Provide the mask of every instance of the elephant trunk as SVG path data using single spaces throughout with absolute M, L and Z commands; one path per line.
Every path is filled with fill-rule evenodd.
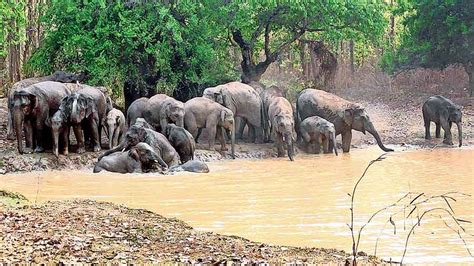
M 17 141 L 18 149 L 19 153 L 22 154 L 23 154 L 22 132 L 23 131 L 24 113 L 17 107 L 14 112 L 13 118 L 14 122 L 14 128 Z
M 108 125 L 108 129 L 107 132 L 108 130 L 109 145 L 109 149 L 113 149 L 114 148 L 113 144 L 114 145 L 113 141 L 114 131 L 113 125 Z
M 369 132 L 376 140 L 378 145 L 383 151 L 388 152 L 392 152 L 395 150 L 386 147 L 384 146 L 378 133 L 375 129 L 371 123 L 370 124 L 370 125 L 367 129 L 366 127 L 367 132 Z
M 231 137 L 231 155 L 234 160 L 235 158 L 235 126 L 233 126 L 230 133 Z
M 335 133 L 332 133 L 330 139 L 331 137 L 330 142 L 331 140 L 332 144 L 334 151 L 335 155 L 338 156 L 337 146 L 336 144 L 336 140 Z
M 294 161 L 294 151 L 293 140 L 291 134 L 284 134 L 284 140 L 287 145 L 287 150 L 288 156 L 290 160 L 290 161 Z
M 176 122 L 176 125 L 179 127 L 183 127 L 184 129 L 184 116 L 182 116 L 178 118 Z
M 59 157 L 58 146 L 59 141 L 59 137 L 60 133 L 59 134 L 59 129 L 55 128 L 52 128 L 53 142 L 53 152 L 56 157 Z M 64 145 L 68 145 L 67 143 Z
M 456 123 L 458 128 L 458 133 L 459 143 L 459 147 L 463 146 L 462 145 L 462 124 L 463 123 L 460 122 Z

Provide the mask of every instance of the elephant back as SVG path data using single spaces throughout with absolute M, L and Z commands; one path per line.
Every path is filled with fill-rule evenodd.
M 61 103 L 61 100 L 69 94 L 69 90 L 67 88 L 63 83 L 51 81 L 46 81 L 42 82 L 36 83 L 24 89 L 24 91 L 28 92 L 36 96 L 39 101 L 43 101 L 47 106 L 51 112 L 58 110 Z
M 348 108 L 353 108 L 357 106 L 357 105 L 342 98 L 338 96 L 321 90 L 311 89 L 307 89 L 301 92 L 297 100 L 297 108 L 299 119 L 303 120 L 308 117 L 313 116 L 319 116 L 335 124 L 336 120 L 342 119 L 343 112 Z
M 251 124 L 258 125 L 262 125 L 263 121 L 263 103 L 261 99 L 259 94 L 250 86 L 246 84 L 239 82 L 229 82 L 231 83 L 223 84 L 221 89 L 222 93 L 227 99 L 228 104 L 224 106 L 233 111 L 235 116 L 239 116 L 244 118 L 248 120 Z
M 145 129 L 147 135 L 149 136 L 145 142 L 147 143 L 154 148 L 157 153 L 161 155 L 164 161 L 170 166 L 170 163 L 176 162 L 177 164 L 179 161 L 179 156 L 176 150 L 175 149 L 164 135 L 151 129 Z

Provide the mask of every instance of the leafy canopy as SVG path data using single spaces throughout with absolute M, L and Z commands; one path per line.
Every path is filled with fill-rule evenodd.
M 45 38 L 40 47 L 33 55 L 28 63 L 27 70 L 48 74 L 57 69 L 86 73 L 90 84 L 101 84 L 115 87 L 115 92 L 119 94 L 125 81 L 132 80 L 136 83 L 155 84 L 163 91 L 171 91 L 177 86 L 190 86 L 217 82 L 231 74 L 224 44 L 219 42 L 220 26 L 208 19 L 208 11 L 201 8 L 201 4 L 193 1 L 179 1 L 173 4 L 164 4 L 159 1 L 116 1 L 94 0 L 85 1 L 67 0 L 52 0 L 43 19 L 46 31 Z
M 406 18 L 403 20 L 404 30 L 401 36 L 401 42 L 394 52 L 386 53 L 383 63 L 383 67 L 390 72 L 418 67 L 435 68 L 443 68 L 451 64 L 461 64 L 468 68 L 474 63 L 474 1 L 470 0 L 407 0 L 402 2 L 396 13 Z

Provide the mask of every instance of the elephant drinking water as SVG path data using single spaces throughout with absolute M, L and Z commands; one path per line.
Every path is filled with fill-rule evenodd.
M 311 116 L 318 116 L 323 118 L 334 124 L 336 135 L 342 134 L 342 146 L 343 152 L 349 152 L 352 138 L 352 129 L 359 131 L 365 134 L 366 131 L 373 135 L 376 140 L 379 147 L 384 151 L 389 152 L 393 150 L 384 146 L 380 137 L 364 108 L 363 108 L 358 105 L 341 98 L 335 95 L 321 90 L 311 89 L 301 91 L 297 99 L 296 105 L 298 120 L 299 122 Z M 329 150 L 333 150 L 331 146 Z

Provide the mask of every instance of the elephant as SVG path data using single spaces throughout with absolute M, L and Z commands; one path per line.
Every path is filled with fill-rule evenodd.
M 321 90 L 311 89 L 304 89 L 298 96 L 296 104 L 297 110 L 297 124 L 308 117 L 317 115 L 325 119 L 334 124 L 336 136 L 342 133 L 342 146 L 343 152 L 349 152 L 350 150 L 352 135 L 352 129 L 359 131 L 365 134 L 366 131 L 370 133 L 376 140 L 379 147 L 386 152 L 390 152 L 394 150 L 384 146 L 380 137 L 364 108 L 363 108 L 358 105 L 341 98 L 335 95 Z M 331 146 L 329 150 L 334 149 Z
M 159 132 L 163 132 L 168 124 L 169 123 L 174 123 L 180 127 L 184 126 L 183 118 L 184 120 L 184 105 L 182 102 L 175 100 L 175 99 L 164 94 L 157 94 L 149 99 L 143 112 L 143 118 L 152 126 Z
M 64 118 L 67 119 L 66 124 L 72 125 L 78 145 L 77 153 L 81 153 L 85 152 L 85 141 L 83 129 L 90 132 L 94 152 L 101 151 L 101 136 L 102 122 L 105 118 L 107 109 L 107 101 L 106 96 L 102 93 L 100 89 L 94 87 L 86 86 L 85 87 L 69 95 L 62 101 L 60 109 L 64 112 Z M 53 131 L 53 135 L 57 137 L 58 133 Z
M 191 160 L 181 165 L 174 166 L 170 168 L 170 172 L 176 172 L 183 171 L 199 173 L 209 173 L 209 169 L 206 163 L 196 160 Z
M 463 146 L 462 145 L 462 107 L 455 104 L 450 100 L 440 95 L 436 95 L 431 97 L 427 99 L 423 105 L 422 110 L 425 129 L 425 139 L 431 139 L 430 130 L 430 123 L 433 122 L 436 124 L 436 138 L 440 138 L 440 130 L 442 126 L 444 133 L 444 138 L 443 143 L 450 145 L 453 145 L 452 139 L 451 128 L 452 124 L 455 123 L 458 129 L 459 147 Z
M 312 153 L 320 154 L 321 144 L 323 144 L 323 149 L 324 153 L 330 153 L 333 151 L 328 148 L 333 147 L 334 152 L 337 156 L 338 154 L 336 146 L 336 138 L 335 129 L 334 125 L 330 122 L 320 117 L 316 116 L 312 116 L 305 119 L 300 123 L 299 127 L 299 131 L 305 144 L 309 146 L 309 151 Z
M 151 129 L 141 126 L 135 124 L 128 129 L 122 142 L 116 147 L 107 151 L 100 156 L 99 155 L 99 160 L 105 156 L 109 155 L 115 152 L 128 150 L 132 147 L 136 145 L 140 142 L 144 142 L 150 145 L 153 149 L 158 155 L 158 162 L 164 171 L 165 170 L 172 166 L 179 164 L 179 155 L 164 135 Z
M 248 85 L 252 87 L 260 96 L 262 92 L 266 89 L 265 85 L 259 82 L 253 81 L 251 81 Z
M 97 162 L 93 170 L 94 173 L 97 173 L 103 170 L 111 172 L 126 173 L 140 173 L 145 172 L 152 168 L 154 164 L 158 162 L 158 154 L 154 151 L 152 147 L 146 143 L 141 142 L 136 145 L 126 152 L 116 152 L 102 158 Z
M 145 128 L 154 130 L 154 129 L 149 123 L 148 124 L 144 118 L 137 118 L 134 124 L 132 124 L 140 127 L 144 127 Z
M 261 99 L 257 92 L 250 86 L 246 84 L 238 82 L 232 82 L 214 87 L 206 88 L 203 92 L 203 97 L 210 99 L 226 107 L 231 110 L 236 118 L 238 117 L 242 118 L 247 125 L 249 125 L 249 132 L 251 136 L 252 142 L 259 143 L 264 143 L 263 133 L 266 127 L 263 110 L 263 104 Z M 236 135 L 238 139 L 242 138 L 241 130 L 237 130 Z
M 15 132 L 18 146 L 18 150 L 20 154 L 27 153 L 31 153 L 36 141 L 36 145 L 35 152 L 40 152 L 44 151 L 44 142 L 51 139 L 45 134 L 45 122 L 47 118 L 58 110 L 62 99 L 70 93 L 70 92 L 63 83 L 48 81 L 34 84 L 15 92 L 13 98 L 14 103 L 12 112 Z M 22 138 L 23 129 L 25 132 L 26 148 L 23 147 Z
M 268 115 L 268 108 L 272 99 L 276 97 L 286 97 L 286 94 L 284 90 L 276 86 L 272 86 L 260 92 L 260 96 L 262 100 L 264 107 L 264 116 L 269 126 L 270 120 L 270 119 Z M 265 140 L 268 141 L 270 140 L 270 128 L 268 125 L 264 133 Z
M 164 134 L 178 153 L 180 157 L 181 163 L 185 163 L 190 160 L 194 160 L 195 145 L 196 145 L 193 137 L 185 128 L 176 126 L 175 124 L 168 124 L 165 129 Z
M 124 114 L 119 110 L 114 108 L 108 112 L 103 122 L 103 126 L 108 137 L 109 141 L 109 149 L 116 147 L 121 142 L 122 138 L 125 134 L 126 130 L 126 122 Z
M 228 131 L 231 136 L 231 154 L 232 158 L 235 158 L 235 133 L 234 116 L 233 112 L 229 109 L 207 98 L 201 97 L 197 97 L 190 100 L 185 103 L 185 115 L 184 119 L 185 127 L 192 135 L 196 139 L 199 129 L 206 128 L 209 138 L 209 150 L 215 150 L 214 143 L 215 143 L 216 133 L 221 145 L 221 151 L 227 151 L 224 133 Z
M 50 81 L 54 81 L 64 83 L 69 83 L 78 81 L 83 79 L 85 77 L 81 74 L 77 74 L 69 73 L 62 71 L 57 71 L 50 75 L 41 77 L 37 77 L 24 79 L 13 84 L 12 88 L 9 90 L 8 97 L 8 104 L 7 135 L 7 139 L 11 140 L 15 139 L 15 135 L 12 112 L 13 110 L 14 100 L 13 102 L 15 92 L 32 85 L 41 82 Z
M 69 143 L 69 137 L 70 127 L 67 122 L 67 118 L 64 112 L 61 108 L 55 112 L 53 116 L 46 119 L 45 124 L 52 129 L 53 145 L 53 154 L 58 158 L 59 154 L 58 148 L 60 144 L 63 147 L 62 154 L 66 156 L 68 155 Z
M 136 120 L 141 117 L 142 118 L 144 117 L 143 114 L 148 103 L 149 99 L 145 97 L 142 97 L 132 102 L 127 111 L 127 116 L 126 114 L 128 128 L 129 127 L 135 124 Z
M 271 122 L 269 127 L 271 128 L 272 138 L 274 139 L 278 154 L 278 157 L 284 157 L 284 144 L 286 144 L 287 152 L 288 156 L 291 161 L 294 161 L 294 143 L 296 134 L 294 131 L 295 124 L 294 126 L 293 111 L 292 106 L 288 100 L 282 97 L 274 97 L 270 103 L 268 110 L 268 114 Z

